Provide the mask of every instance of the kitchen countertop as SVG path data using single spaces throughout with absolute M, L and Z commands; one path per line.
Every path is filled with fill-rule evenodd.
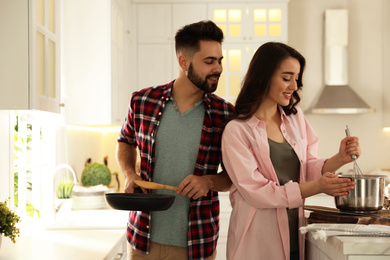
M 313 234 L 309 231 L 306 237 L 307 243 L 307 260 L 328 259 L 336 260 L 347 259 L 390 259 L 390 237 L 369 237 L 347 236 L 336 236 L 328 237 L 326 241 L 314 239 Z
M 21 230 L 20 237 L 17 237 L 15 245 L 8 237 L 3 237 L 0 252 L 0 260 L 19 260 L 24 259 L 33 260 L 37 259 L 42 260 L 67 260 L 104 259 L 107 254 L 118 244 L 125 239 L 125 230 L 48 230 L 42 227 L 38 228 L 28 227 Z
M 33 260 L 37 259 L 42 260 L 50 260 L 54 259 L 59 260 L 79 260 L 92 259 L 96 260 L 103 259 L 116 248 L 125 242 L 126 224 L 129 212 L 109 209 L 98 209 L 96 210 L 72 210 L 58 215 L 54 222 L 39 219 L 33 220 L 29 223 L 21 223 L 20 230 L 20 237 L 17 237 L 15 245 L 8 237 L 3 236 L 2 243 L 0 250 L 0 260 L 17 260 L 24 259 Z

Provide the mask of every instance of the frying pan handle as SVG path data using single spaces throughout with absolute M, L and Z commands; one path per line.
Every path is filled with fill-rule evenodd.
M 143 193 L 142 189 L 139 187 L 138 187 L 134 189 L 134 193 Z

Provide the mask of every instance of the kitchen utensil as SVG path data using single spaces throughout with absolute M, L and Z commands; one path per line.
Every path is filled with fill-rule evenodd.
M 152 189 L 167 189 L 176 191 L 176 188 L 177 187 L 173 186 L 162 184 L 157 183 L 153 182 L 146 181 L 134 180 L 135 184 L 143 188 Z
M 348 211 L 357 213 L 360 212 L 375 212 L 383 208 L 384 200 L 385 175 L 362 175 L 358 176 L 346 175 L 339 175 L 339 178 L 350 178 L 355 182 L 355 186 L 353 190 L 350 190 L 348 195 L 340 196 L 335 196 L 335 203 L 336 207 L 342 211 Z
M 140 211 L 162 211 L 166 210 L 171 207 L 176 197 L 172 195 L 156 194 L 134 193 L 106 193 L 105 195 L 107 203 L 113 208 L 119 210 Z
M 351 155 L 351 157 L 353 160 L 354 161 L 353 174 L 359 176 L 363 175 L 362 171 L 361 171 L 359 166 L 357 164 L 356 159 L 357 161 L 357 156 L 355 155 Z M 345 131 L 347 136 L 351 136 L 350 131 L 347 124 L 346 127 Z

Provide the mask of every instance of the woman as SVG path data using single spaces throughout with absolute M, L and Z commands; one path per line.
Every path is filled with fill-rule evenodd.
M 305 225 L 303 207 L 305 198 L 320 193 L 336 196 L 345 195 L 354 188 L 355 183 L 348 179 L 339 177 L 333 173 L 343 165 L 352 161 L 351 155 L 360 156 L 361 152 L 357 137 L 345 137 L 341 142 L 338 153 L 327 160 L 317 158 L 318 138 L 304 116 L 300 108 L 296 106 L 300 100 L 298 92 L 302 87 L 302 79 L 305 63 L 304 57 L 292 48 L 282 43 L 268 42 L 259 48 L 252 59 L 237 99 L 233 119 L 226 125 L 222 139 L 222 153 L 224 165 L 233 183 L 230 193 L 230 199 L 233 208 L 230 221 L 227 246 L 227 260 L 246 259 L 304 259 L 304 237 L 298 233 L 299 226 Z

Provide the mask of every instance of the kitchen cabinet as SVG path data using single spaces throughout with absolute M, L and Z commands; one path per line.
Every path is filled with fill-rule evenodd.
M 209 19 L 213 20 L 224 32 L 223 52 L 224 56 L 223 65 L 224 71 L 220 78 L 218 87 L 215 93 L 229 101 L 234 103 L 237 96 L 240 90 L 241 82 L 246 72 L 254 53 L 261 44 L 270 41 L 287 42 L 287 8 L 288 0 L 276 3 L 264 2 L 253 4 L 226 4 L 210 4 L 208 8 L 209 12 Z
M 209 16 L 224 32 L 225 38 L 224 42 L 245 43 L 253 43 L 258 44 L 259 42 L 276 41 L 287 42 L 287 1 L 284 2 L 270 3 L 265 2 L 256 4 L 209 4 Z
M 0 83 L 2 95 L 0 95 L 0 109 L 13 110 L 40 110 L 59 113 L 61 109 L 60 72 L 60 7 L 58 1 L 48 0 L 34 1 L 36 0 L 2 0 L 0 3 L 0 33 L 3 39 L 0 45 Z
M 383 1 L 383 30 L 382 29 L 383 35 L 383 49 L 382 47 L 383 55 L 383 84 L 383 127 L 387 127 L 390 128 L 390 84 L 387 78 L 387 74 L 386 72 L 390 71 L 390 51 L 388 47 L 390 44 L 390 15 L 388 11 L 390 7 L 390 1 Z
M 128 24 L 130 5 L 129 1 L 123 0 L 66 0 L 64 4 L 64 42 L 63 46 L 64 88 L 64 100 L 66 104 L 65 111 L 67 124 L 84 125 L 121 125 L 124 120 L 132 91 L 129 80 L 131 74 L 129 69 L 130 53 L 130 32 Z
M 191 3 L 185 4 L 178 3 L 172 4 L 168 3 L 154 4 L 145 3 L 147 4 L 136 4 L 136 8 L 137 46 L 137 76 L 136 85 L 138 89 L 167 83 L 174 79 L 178 72 L 178 66 L 175 53 L 174 38 L 177 30 L 187 24 L 207 19 L 207 5 Z

